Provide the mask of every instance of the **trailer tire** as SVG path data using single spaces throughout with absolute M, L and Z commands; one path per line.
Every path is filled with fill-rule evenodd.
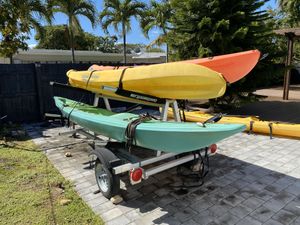
M 95 162 L 95 171 L 96 181 L 99 188 L 103 195 L 104 196 L 109 199 L 114 196 L 118 194 L 120 189 L 120 179 L 118 175 L 116 175 L 112 174 L 111 169 L 110 167 L 109 169 L 109 162 L 117 158 L 114 154 L 108 151 L 109 152 L 102 152 L 101 156 L 103 157 L 99 158 L 99 156 Z M 104 154 L 107 153 L 109 154 Z

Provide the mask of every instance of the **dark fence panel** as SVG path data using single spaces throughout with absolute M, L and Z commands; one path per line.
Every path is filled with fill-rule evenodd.
M 19 122 L 26 122 L 35 121 L 43 119 L 45 113 L 59 113 L 59 112 L 54 103 L 53 96 L 60 96 L 87 103 L 92 105 L 94 98 L 94 94 L 83 90 L 78 89 L 64 88 L 50 85 L 50 81 L 67 84 L 68 80 L 66 74 L 69 69 L 82 70 L 87 70 L 91 64 L 77 63 L 79 64 L 37 64 L 16 64 L 12 65 L 4 64 L 0 64 L 0 117 L 6 115 L 8 116 L 8 121 Z M 116 101 L 110 101 L 112 107 L 131 106 L 134 104 Z M 104 106 L 103 100 L 99 100 L 99 106 Z M 116 66 L 113 63 L 109 65 Z
M 19 122 L 24 121 L 31 121 L 36 120 L 39 116 L 39 107 L 38 98 L 36 90 L 37 85 L 35 77 L 35 69 L 34 64 L 24 64 L 12 65 L 0 64 L 0 116 L 8 115 L 7 119 L 11 121 Z
M 67 85 L 68 81 L 66 74 L 67 71 L 71 69 L 80 70 L 87 70 L 90 64 L 40 64 L 40 69 L 38 64 L 36 64 L 37 70 L 37 75 L 40 82 L 41 91 L 40 92 L 40 97 L 42 100 L 43 104 L 41 109 L 42 113 L 57 113 L 58 109 L 55 106 L 53 98 L 54 95 L 64 97 L 70 98 L 76 100 L 80 99 L 88 103 L 92 103 L 93 95 L 79 90 L 67 89 L 50 86 L 50 81 L 59 82 Z

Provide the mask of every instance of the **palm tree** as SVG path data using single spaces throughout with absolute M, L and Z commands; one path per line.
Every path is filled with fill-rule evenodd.
M 162 30 L 162 35 L 160 35 L 157 39 L 153 41 L 150 45 L 157 44 L 159 45 L 165 41 L 167 35 L 168 25 L 169 20 L 172 14 L 172 11 L 170 6 L 169 1 L 166 0 L 159 3 L 154 0 L 151 0 L 150 7 L 145 13 L 141 21 L 141 26 L 143 30 L 145 36 L 148 38 L 149 32 L 151 29 L 156 28 Z M 168 44 L 166 44 L 166 60 L 168 63 Z
M 130 0 L 104 0 L 104 9 L 100 15 L 100 19 L 102 26 L 103 29 L 107 32 L 108 32 L 108 28 L 111 24 L 118 33 L 119 31 L 119 25 L 121 25 L 122 31 L 123 41 L 124 63 L 126 63 L 126 33 L 130 30 L 131 30 L 130 20 L 132 16 L 137 18 L 141 16 L 142 16 L 143 12 L 142 10 L 144 9 L 146 5 L 144 3 L 136 1 Z
M 12 63 L 12 56 L 17 52 L 19 48 L 25 50 L 29 48 L 26 41 L 29 37 L 28 36 L 32 28 L 42 35 L 42 27 L 40 23 L 41 19 L 46 19 L 49 23 L 51 20 L 51 13 L 48 12 L 46 7 L 42 4 L 40 0 L 3 0 L 0 7 L 1 17 L 2 17 L 0 22 L 1 32 L 3 39 L 1 43 L 1 53 L 6 57 L 10 57 L 10 63 Z
M 93 27 L 95 26 L 96 18 L 95 14 L 96 14 L 95 8 L 92 2 L 88 0 L 50 0 L 50 5 L 54 13 L 59 12 L 64 13 L 68 18 L 68 25 L 70 40 L 70 47 L 72 51 L 72 63 L 76 62 L 75 61 L 74 46 L 74 33 L 77 32 L 82 32 L 82 30 L 78 17 L 80 15 L 86 17 L 91 23 Z

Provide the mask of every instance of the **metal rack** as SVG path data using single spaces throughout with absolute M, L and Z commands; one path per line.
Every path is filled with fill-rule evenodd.
M 146 179 L 153 175 L 174 167 L 178 166 L 199 158 L 207 158 L 212 152 L 210 146 L 188 154 L 165 153 L 155 149 L 156 153 L 155 156 L 148 158 L 140 158 L 127 151 L 126 146 L 120 143 L 114 142 L 109 139 L 109 141 L 103 141 L 97 134 L 84 129 L 85 128 L 78 128 L 63 134 L 74 134 L 78 133 L 94 140 L 92 155 L 96 156 L 95 165 L 95 173 L 98 186 L 103 195 L 108 198 L 118 194 L 120 186 L 120 180 L 119 175 L 128 172 L 130 179 L 132 185 L 140 182 L 144 179 Z M 177 101 L 166 99 L 165 104 L 161 105 L 160 115 L 162 121 L 167 121 L 168 117 L 169 107 L 172 107 L 174 121 L 181 122 L 179 109 Z M 99 99 L 103 98 L 106 109 L 111 110 L 109 99 L 113 99 L 111 97 L 95 94 L 94 102 L 94 106 L 98 106 Z M 160 164 L 147 169 L 144 167 L 160 162 Z M 142 149 L 142 151 L 154 151 L 149 149 Z M 139 148 L 141 147 L 134 146 L 134 148 Z

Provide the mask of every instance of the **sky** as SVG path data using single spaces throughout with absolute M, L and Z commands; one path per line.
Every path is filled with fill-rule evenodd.
M 146 38 L 143 34 L 136 19 L 132 18 L 131 21 L 131 30 L 127 35 L 127 43 L 129 43 L 148 44 L 154 40 L 159 36 L 160 32 L 158 29 L 154 29 L 150 30 L 149 35 L 149 39 Z M 88 32 L 98 36 L 105 36 L 105 35 L 102 29 L 99 24 L 94 28 L 92 27 L 90 22 L 85 17 L 79 16 L 79 19 L 82 27 L 85 32 Z M 56 25 L 63 24 L 67 24 L 67 18 L 64 14 L 60 13 L 56 13 L 54 16 L 53 24 Z M 37 43 L 37 42 L 34 38 L 35 34 L 34 30 L 31 31 L 30 40 L 29 39 L 28 42 L 29 47 L 34 47 Z M 277 5 L 276 0 L 270 0 L 269 2 L 264 5 L 263 9 L 272 8 L 277 8 Z M 97 8 L 97 12 L 101 12 L 101 9 L 103 9 L 103 0 L 93 0 L 94 4 Z M 116 35 L 117 33 L 115 32 L 113 28 L 109 28 L 109 34 L 112 35 Z M 122 43 L 122 39 L 118 34 L 118 38 L 119 36 L 118 42 Z M 147 4 L 151 1 L 149 0 L 141 0 Z

